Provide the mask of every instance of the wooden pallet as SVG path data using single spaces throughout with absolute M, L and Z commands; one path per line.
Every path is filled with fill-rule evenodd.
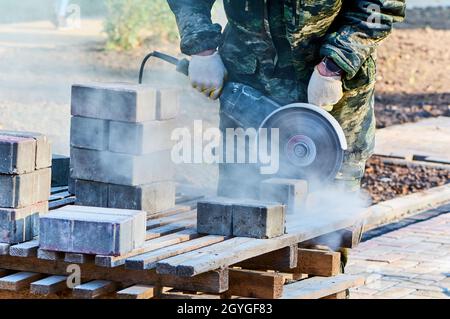
M 338 293 L 359 283 L 358 278 L 339 274 L 340 257 L 336 253 L 304 249 L 312 244 L 328 244 L 331 237 L 335 243 L 337 236 L 341 239 L 337 246 L 351 248 L 355 245 L 356 232 L 351 228 L 355 222 L 355 217 L 344 214 L 324 214 L 320 219 L 310 216 L 288 218 L 287 234 L 280 237 L 266 240 L 249 238 L 203 235 L 196 233 L 196 210 L 190 205 L 179 205 L 172 209 L 148 216 L 147 225 L 147 239 L 144 246 L 125 255 L 118 257 L 56 252 L 39 249 L 38 240 L 10 246 L 0 244 L 0 268 L 15 272 L 40 274 L 39 278 L 26 278 L 23 285 L 21 275 L 12 278 L 20 283 L 3 286 L 0 279 L 0 288 L 7 287 L 6 291 L 27 290 L 30 296 L 42 291 L 52 294 L 67 293 L 67 285 L 63 284 L 69 265 L 78 264 L 84 284 L 70 292 L 70 296 L 91 298 L 116 296 L 122 298 L 135 294 L 137 298 L 150 297 L 165 298 L 212 297 L 280 298 L 297 287 L 301 290 L 312 291 L 321 286 L 320 291 L 308 296 L 323 297 Z M 196 200 L 185 196 L 181 202 Z M 305 274 L 318 277 L 305 279 Z M 48 289 L 40 286 L 50 285 Z

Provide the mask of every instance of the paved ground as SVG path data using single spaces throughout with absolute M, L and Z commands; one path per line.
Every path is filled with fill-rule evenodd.
M 353 250 L 350 259 L 346 272 L 356 274 L 363 274 L 368 278 L 365 286 L 352 290 L 351 299 L 394 298 L 412 298 L 416 299 L 441 298 L 450 299 L 450 205 L 433 210 L 372 231 L 365 235 L 366 240 L 358 248 Z
M 437 118 L 431 118 L 422 120 L 416 123 L 408 123 L 385 128 L 377 130 L 375 153 L 379 155 L 405 157 L 418 156 L 443 161 L 450 161 L 450 150 L 448 141 L 450 140 L 450 117 L 439 117 Z

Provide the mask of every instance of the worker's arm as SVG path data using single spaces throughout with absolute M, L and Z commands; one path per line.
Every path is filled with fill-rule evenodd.
M 347 79 L 353 78 L 367 58 L 373 53 L 379 42 L 387 37 L 392 31 L 393 23 L 402 21 L 405 15 L 405 0 L 344 0 L 342 9 L 337 18 L 336 22 L 339 27 L 337 31 L 328 35 L 324 44 L 321 49 L 321 54 L 332 59 L 345 73 Z
M 171 9 L 175 14 L 181 38 L 181 50 L 184 54 L 191 55 L 195 55 L 208 50 L 215 50 L 219 45 L 221 37 L 221 26 L 218 24 L 213 24 L 211 18 L 211 10 L 215 0 L 167 0 Z

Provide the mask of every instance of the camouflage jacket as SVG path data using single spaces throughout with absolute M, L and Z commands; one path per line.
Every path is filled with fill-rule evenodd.
M 375 80 L 375 68 L 374 55 L 377 44 L 390 33 L 394 22 L 402 21 L 405 13 L 405 0 L 223 0 L 228 22 L 223 34 L 220 25 L 212 23 L 211 12 L 215 0 L 167 0 L 176 17 L 181 36 L 181 51 L 189 56 L 208 49 L 219 48 L 222 57 L 232 80 L 248 82 L 270 93 L 270 88 L 284 87 L 292 100 L 302 101 L 306 99 L 306 87 L 314 67 L 325 56 L 332 58 L 345 72 L 344 88 L 350 90 L 366 85 Z

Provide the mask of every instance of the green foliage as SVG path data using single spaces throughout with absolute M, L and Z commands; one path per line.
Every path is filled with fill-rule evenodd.
M 108 37 L 107 45 L 107 49 L 118 49 L 129 50 L 137 47 L 141 45 L 144 37 L 144 33 L 161 38 L 168 38 L 172 40 L 176 39 L 176 26 L 174 18 L 167 4 L 166 0 L 106 0 L 107 11 L 107 15 L 105 23 L 105 31 Z

